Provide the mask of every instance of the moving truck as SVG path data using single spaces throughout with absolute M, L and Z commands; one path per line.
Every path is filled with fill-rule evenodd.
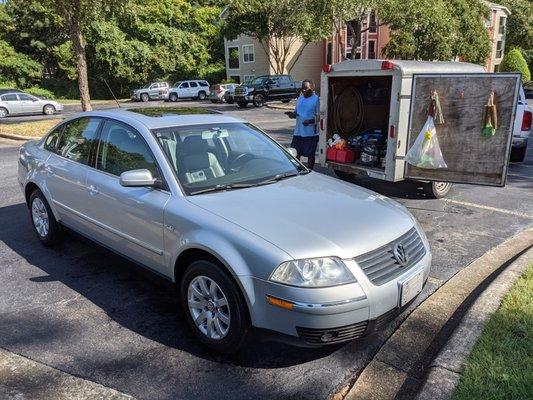
M 324 66 L 321 81 L 321 93 L 318 157 L 318 163 L 333 169 L 340 178 L 362 173 L 374 178 L 395 182 L 407 179 L 421 181 L 427 194 L 436 198 L 446 196 L 453 182 L 497 186 L 505 185 L 520 85 L 520 75 L 513 73 L 487 73 L 482 66 L 460 62 L 437 62 L 390 60 L 348 60 L 337 64 Z M 406 162 L 405 157 L 426 122 L 429 108 L 436 93 L 444 121 L 436 126 L 437 137 L 447 167 L 435 169 L 419 168 Z M 354 162 L 339 162 L 328 157 L 328 140 L 337 134 L 347 141 L 348 146 L 360 147 L 363 140 L 373 141 L 374 147 L 380 145 L 373 157 L 358 148 Z M 497 128 L 493 136 L 487 137 L 482 134 L 486 121 L 487 106 L 492 96 L 497 112 Z

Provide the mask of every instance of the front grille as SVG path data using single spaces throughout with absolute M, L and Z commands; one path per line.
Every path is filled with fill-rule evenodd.
M 246 92 L 246 91 L 244 87 L 237 87 L 235 90 L 235 95 L 241 96 L 245 94 Z
M 414 227 L 399 238 L 377 249 L 356 257 L 354 259 L 362 269 L 371 282 L 377 285 L 381 285 L 397 277 L 413 266 L 422 259 L 426 252 L 422 240 Z M 408 260 L 407 265 L 403 266 L 396 260 L 393 251 L 393 247 L 397 244 L 402 244 L 406 252 Z
M 297 327 L 296 328 L 298 335 L 310 344 L 316 344 L 335 343 L 347 341 L 355 339 L 363 335 L 367 327 L 368 321 L 363 321 L 361 322 L 341 327 L 326 329 L 321 329 Z M 325 334 L 328 334 L 329 338 L 328 340 L 321 340 Z

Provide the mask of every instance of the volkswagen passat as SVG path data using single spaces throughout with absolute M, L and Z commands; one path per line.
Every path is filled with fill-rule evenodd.
M 348 341 L 376 330 L 404 308 L 420 293 L 429 273 L 431 255 L 426 237 L 417 222 L 403 206 L 383 196 L 307 169 L 287 150 L 251 124 L 235 118 L 200 110 L 200 114 L 184 115 L 177 109 L 142 109 L 84 113 L 66 120 L 40 140 L 26 143 L 20 150 L 18 178 L 29 208 L 36 234 L 45 246 L 57 240 L 62 225 L 78 232 L 175 282 L 192 331 L 207 346 L 222 351 L 234 351 L 240 347 L 253 328 L 264 336 L 312 346 Z

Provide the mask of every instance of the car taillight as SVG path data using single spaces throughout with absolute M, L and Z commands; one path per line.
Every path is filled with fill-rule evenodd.
M 521 130 L 524 131 L 528 131 L 531 129 L 533 116 L 531 112 L 529 111 L 524 111 L 522 122 Z
M 381 67 L 382 70 L 390 70 L 394 69 L 394 63 L 388 60 L 386 60 L 382 62 Z
M 395 127 L 394 125 L 390 125 L 389 130 L 389 136 L 391 139 L 395 138 Z

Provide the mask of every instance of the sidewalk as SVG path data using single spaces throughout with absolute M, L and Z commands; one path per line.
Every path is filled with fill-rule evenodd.
M 51 399 L 58 400 L 87 399 L 118 400 L 133 399 L 132 397 L 101 385 L 69 374 L 7 351 L 0 348 L 0 400 L 17 399 L 47 400 Z

